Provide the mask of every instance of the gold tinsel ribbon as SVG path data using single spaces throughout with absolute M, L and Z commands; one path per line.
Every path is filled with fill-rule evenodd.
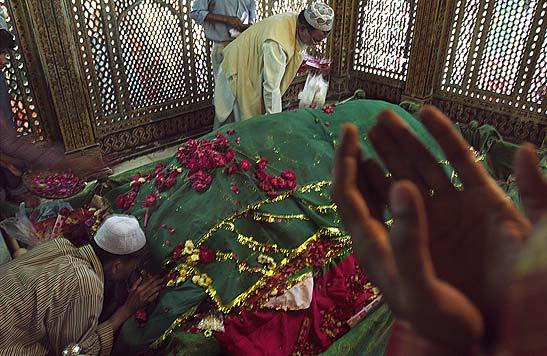
M 274 270 L 261 271 L 263 275 L 255 284 L 228 303 L 224 305 L 216 290 L 211 286 L 205 287 L 205 292 L 215 303 L 219 311 L 226 314 L 236 307 L 243 305 L 248 297 L 263 286 L 267 278 L 273 276 L 277 271 L 285 266 L 306 250 L 310 243 L 317 241 L 319 237 L 326 236 L 333 238 L 337 238 L 345 243 L 350 244 L 350 238 L 341 229 L 333 227 L 321 227 L 302 244 L 294 250 L 282 249 L 274 245 L 268 247 L 275 251 L 289 254 L 277 266 Z M 250 205 L 234 214 L 220 221 L 198 239 L 196 246 L 200 246 L 210 238 L 220 229 L 236 232 L 234 220 L 250 213 L 254 220 L 273 223 L 285 220 L 291 220 L 295 219 L 305 221 L 309 218 L 302 214 L 280 215 L 257 212 L 263 205 L 279 202 L 297 193 L 320 192 L 323 188 L 331 185 L 331 181 L 321 181 L 302 186 L 293 191 L 287 191 L 272 199 L 268 198 Z M 153 343 L 152 347 L 156 348 L 164 342 L 169 335 L 195 312 L 196 306 L 176 319 L 162 336 Z M 261 249 L 265 247 L 251 237 L 238 234 L 238 241 L 244 245 Z M 336 204 L 321 206 L 307 206 L 312 210 L 325 214 L 330 211 L 337 212 Z M 195 273 L 199 271 L 194 267 L 180 264 L 172 270 L 179 271 L 184 270 L 188 273 Z M 457 175 L 453 169 L 450 179 L 455 186 L 461 189 L 461 185 L 457 181 Z M 345 249 L 341 249 L 336 255 L 329 258 L 329 263 L 336 257 L 343 253 Z M 443 160 L 438 163 L 444 165 L 450 165 L 449 161 Z M 484 160 L 484 155 L 477 155 L 477 161 Z M 221 259 L 228 259 L 230 254 L 226 253 Z M 475 152 L 471 146 L 470 151 Z M 391 225 L 391 220 L 386 224 Z

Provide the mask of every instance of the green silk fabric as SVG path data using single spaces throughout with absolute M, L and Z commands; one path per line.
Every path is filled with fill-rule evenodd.
M 289 255 L 319 232 L 321 238 L 344 241 L 348 246 L 338 257 L 348 254 L 349 246 L 348 237 L 339 228 L 339 220 L 330 200 L 330 179 L 335 150 L 341 125 L 348 122 L 359 126 L 365 157 L 377 159 L 377 155 L 366 138 L 366 132 L 375 124 L 377 115 L 383 110 L 391 109 L 403 118 L 429 148 L 439 161 L 445 160 L 441 150 L 419 122 L 402 108 L 382 101 L 355 100 L 336 107 L 334 114 L 326 114 L 319 110 L 308 109 L 259 117 L 220 128 L 223 133 L 234 128 L 235 134 L 227 136 L 236 152 L 236 158 L 256 162 L 260 156 L 269 159 L 267 172 L 275 176 L 285 169 L 296 171 L 298 186 L 294 193 L 278 201 L 271 202 L 265 193 L 258 189 L 256 179 L 248 172 L 239 172 L 228 177 L 221 168 L 213 172 L 214 179 L 207 191 L 199 192 L 193 190 L 183 171 L 175 186 L 162 194 L 156 206 L 150 208 L 148 224 L 145 230 L 156 263 L 161 264 L 167 259 L 176 244 L 190 240 L 218 251 L 236 253 L 238 261 L 244 260 L 249 266 L 258 267 L 257 256 L 261 253 L 257 246 L 276 246 L 285 252 L 270 252 L 278 266 L 290 261 Z M 165 290 L 158 305 L 149 311 L 149 320 L 142 328 L 132 319 L 126 322 L 121 331 L 117 347 L 120 352 L 134 352 L 157 340 L 177 318 L 205 299 L 207 294 L 203 288 L 187 281 L 177 287 Z M 238 270 L 235 259 L 229 259 L 199 266 L 199 273 L 207 273 L 212 279 L 212 289 L 219 305 L 227 310 L 232 306 L 245 305 L 243 295 L 264 277 L 261 273 Z M 145 210 L 140 203 L 145 195 L 155 192 L 152 183 L 147 183 L 141 188 L 135 205 L 126 212 L 144 221 Z M 109 200 L 114 201 L 117 195 L 129 191 L 129 178 L 127 174 L 123 179 L 114 179 L 110 185 L 119 185 L 107 193 Z M 230 221 L 232 229 L 211 229 L 221 221 Z M 236 182 L 241 194 L 234 194 L 230 189 L 231 182 Z M 168 166 L 181 167 L 174 157 L 166 162 Z M 240 236 L 251 237 L 252 243 L 241 243 Z M 176 229 L 172 235 L 168 233 L 163 224 Z M 275 221 L 264 221 L 263 216 L 276 217 Z M 452 174 L 449 166 L 445 165 L 447 174 Z M 215 134 L 208 134 L 204 139 L 211 139 Z M 241 139 L 239 146 L 235 142 L 236 136 Z
M 234 135 L 226 135 L 236 152 L 236 160 L 247 159 L 254 163 L 261 156 L 269 160 L 267 172 L 275 176 L 287 168 L 296 171 L 298 185 L 297 190 L 277 201 L 271 201 L 257 186 L 257 181 L 250 172 L 239 172 L 228 177 L 221 168 L 212 172 L 214 178 L 210 187 L 202 192 L 195 191 L 187 179 L 185 170 L 177 179 L 177 184 L 161 194 L 156 206 L 150 208 L 148 223 L 145 230 L 156 268 L 161 268 L 175 246 L 179 243 L 190 240 L 219 252 L 236 252 L 238 262 L 244 261 L 251 267 L 260 267 L 257 261 L 261 246 L 277 246 L 279 251 L 268 253 L 279 266 L 291 262 L 290 255 L 312 237 L 343 241 L 347 246 L 333 259 L 333 263 L 350 253 L 348 238 L 340 228 L 339 220 L 330 200 L 330 179 L 335 150 L 341 125 L 348 122 L 358 125 L 365 157 L 379 159 L 366 137 L 367 130 L 375 124 L 378 113 L 385 109 L 391 109 L 403 118 L 444 167 L 454 183 L 458 183 L 438 146 L 416 118 L 398 106 L 376 100 L 352 100 L 336 107 L 334 114 L 309 109 L 264 116 L 222 127 L 220 131 L 224 133 L 232 129 L 236 131 Z M 148 322 L 141 328 L 132 317 L 123 325 L 115 347 L 115 354 L 136 354 L 159 339 L 169 330 L 174 329 L 163 345 L 169 354 L 190 355 L 196 354 L 211 355 L 220 353 L 220 347 L 214 338 L 207 338 L 202 335 L 179 332 L 175 328 L 177 318 L 191 314 L 196 306 L 208 298 L 206 290 L 188 280 L 164 291 L 158 304 L 148 308 Z M 383 355 L 391 323 L 391 315 L 387 306 L 381 305 L 332 345 L 325 355 Z M 463 136 L 483 155 L 483 164 L 518 205 L 520 201 L 514 183 L 507 181 L 510 164 L 516 146 L 503 141 L 492 127 L 472 125 L 460 126 Z M 210 276 L 217 302 L 224 307 L 245 305 L 244 295 L 263 278 L 264 272 L 238 271 L 235 259 L 226 259 L 199 267 L 199 272 Z M 148 173 L 154 169 L 154 163 L 109 178 L 106 184 L 90 183 L 83 192 L 67 200 L 76 208 L 89 201 L 94 194 L 102 194 L 113 204 L 118 194 L 128 192 L 131 176 L 138 172 Z M 134 206 L 124 213 L 136 215 L 143 225 L 146 210 L 140 205 L 145 195 L 155 192 L 152 183 L 146 183 L 141 188 Z M 0 208 L 5 216 L 13 215 L 17 206 L 3 204 Z M 161 161 L 168 166 L 181 167 L 175 157 Z M 547 173 L 547 157 L 541 152 L 541 166 Z M 233 181 L 241 191 L 237 195 L 229 189 Z M 228 222 L 231 228 L 223 226 L 213 229 L 220 222 Z M 175 228 L 174 234 L 169 233 L 163 225 Z M 211 139 L 214 133 L 201 138 Z M 235 143 L 236 137 L 241 139 L 240 144 Z M 306 271 L 298 271 L 292 278 Z

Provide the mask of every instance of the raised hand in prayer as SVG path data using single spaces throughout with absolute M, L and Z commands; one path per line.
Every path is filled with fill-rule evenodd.
M 362 162 L 357 128 L 351 125 L 344 127 L 335 162 L 333 198 L 338 205 L 342 220 L 352 237 L 355 254 L 373 282 L 381 288 L 388 303 L 398 317 L 408 321 L 417 332 L 454 350 L 465 352 L 484 337 L 485 330 L 493 330 L 502 293 L 503 284 L 507 279 L 513 257 L 530 229 L 530 222 L 521 215 L 479 163 L 463 138 L 457 133 L 448 119 L 436 109 L 429 107 L 420 112 L 421 121 L 438 142 L 461 179 L 465 189 L 456 189 L 431 153 L 417 140 L 404 121 L 389 111 L 379 114 L 378 123 L 369 131 L 369 138 L 397 182 L 391 186 L 375 162 Z M 535 165 L 533 149 L 526 145 L 520 150 L 516 160 L 515 169 L 522 198 L 532 216 L 546 205 L 547 188 L 538 169 L 529 170 Z M 383 211 L 388 201 L 395 222 L 389 232 L 383 223 Z

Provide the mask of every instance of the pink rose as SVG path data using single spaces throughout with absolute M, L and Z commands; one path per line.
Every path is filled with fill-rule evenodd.
M 155 205 L 156 205 L 157 199 L 158 198 L 157 194 L 153 193 L 154 194 L 149 194 L 144 197 L 143 204 L 142 202 L 143 207 L 151 207 Z
M 228 162 L 232 162 L 234 160 L 235 156 L 235 152 L 233 150 L 229 149 L 228 149 L 225 154 L 224 157 L 227 163 Z
M 240 192 L 240 191 L 235 182 L 232 182 L 230 186 L 231 191 L 235 193 L 235 194 L 239 194 Z
M 212 176 L 202 171 L 198 171 L 191 176 L 189 178 L 192 183 L 193 188 L 199 191 L 207 189 L 210 185 L 212 181 Z
M 258 165 L 258 169 L 264 171 L 268 163 L 268 160 L 265 158 L 261 158 L 257 164 Z
M 118 195 L 115 201 L 115 204 L 118 209 L 126 210 L 130 208 L 133 205 L 137 195 L 137 191 L 130 191 L 130 192 L 126 194 L 122 194 Z
M 275 177 L 270 177 L 270 179 L 269 180 L 274 189 L 285 189 L 286 187 L 286 183 L 284 179 L 283 178 L 274 176 Z
M 246 171 L 250 170 L 251 169 L 251 165 L 250 161 L 246 160 L 242 160 L 239 162 L 239 166 L 241 170 Z
M 229 135 L 231 135 L 235 134 L 236 131 L 233 129 L 231 129 L 227 131 L 228 136 Z
M 179 243 L 181 244 L 177 244 L 177 246 L 173 249 L 171 259 L 174 262 L 176 262 L 182 258 L 183 254 L 184 247 L 184 243 Z
M 226 173 L 229 175 L 232 175 L 234 173 L 238 170 L 238 166 L 237 163 L 233 163 L 226 169 Z
M 158 163 L 155 167 L 155 172 L 156 174 L 162 171 L 165 167 L 166 166 L 165 163 Z
M 217 132 L 215 136 L 214 143 L 215 148 L 217 148 L 229 146 L 229 142 L 226 138 L 221 132 Z
M 147 313 L 145 309 L 138 309 L 135 313 L 134 315 L 137 322 L 140 326 L 141 326 L 147 322 L 147 317 L 148 319 Z
M 225 165 L 228 160 L 221 154 L 215 151 L 212 151 L 211 154 L 211 159 L 213 163 L 213 167 L 209 167 L 211 168 L 220 167 L 226 166 Z
M 296 183 L 295 181 L 291 181 L 287 180 L 285 181 L 286 183 L 286 188 L 284 189 L 293 190 L 296 188 Z
M 281 175 L 285 180 L 292 181 L 296 181 L 296 175 L 294 171 L 290 170 L 284 170 Z
M 266 192 L 267 192 L 271 191 L 273 187 L 269 181 L 270 180 L 262 180 L 261 182 L 260 180 L 258 187 L 262 190 Z
M 125 204 L 125 200 L 126 196 L 124 194 L 120 194 L 116 197 L 115 204 L 116 208 L 121 209 L 123 209 Z
M 216 254 L 213 250 L 207 247 L 203 246 L 202 245 L 199 249 L 199 262 L 205 264 L 213 262 L 215 260 Z
M 255 177 L 260 181 L 268 180 L 269 176 L 263 171 L 261 170 L 255 172 Z
M 165 180 L 164 185 L 166 189 L 169 189 L 173 187 L 176 183 L 176 176 L 172 175 L 169 175 Z

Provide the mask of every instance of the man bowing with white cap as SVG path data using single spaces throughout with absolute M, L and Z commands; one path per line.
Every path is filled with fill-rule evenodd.
M 126 301 L 108 320 L 99 325 L 98 320 L 102 310 L 105 283 L 125 283 L 140 267 L 146 255 L 146 238 L 135 216 L 113 215 L 107 218 L 98 230 L 91 244 L 78 248 L 65 239 L 59 238 L 38 246 L 26 254 L 0 267 L 0 351 L 0 355 L 60 355 L 67 345 L 77 343 L 85 355 L 110 355 L 114 334 L 126 320 L 134 314 L 136 310 L 157 297 L 162 286 L 162 280 L 154 279 L 144 282 L 140 279 L 133 284 Z
M 215 129 L 225 123 L 243 120 L 266 113 L 277 113 L 282 111 L 282 96 L 293 80 L 303 60 L 303 53 L 306 48 L 317 44 L 324 40 L 330 32 L 333 26 L 334 12 L 329 6 L 321 2 L 315 2 L 299 13 L 286 13 L 273 16 L 259 22 L 248 29 L 226 47 L 223 52 L 224 56 L 216 79 L 214 97 L 215 113 Z

